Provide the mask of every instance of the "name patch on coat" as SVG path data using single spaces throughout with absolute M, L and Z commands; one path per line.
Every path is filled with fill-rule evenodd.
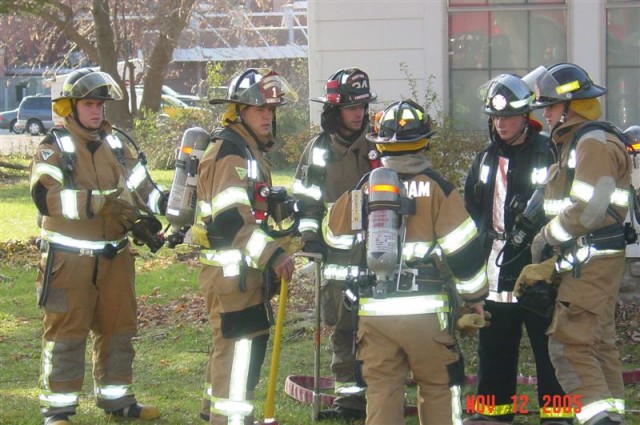
M 430 182 L 426 181 L 405 181 L 404 184 L 408 197 L 412 198 L 421 197 L 430 197 Z

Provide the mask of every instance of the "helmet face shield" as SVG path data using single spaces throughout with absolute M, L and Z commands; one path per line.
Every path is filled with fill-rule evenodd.
M 91 72 L 82 76 L 75 81 L 71 81 L 71 75 L 64 84 L 61 98 L 78 99 L 121 100 L 123 97 L 121 89 L 109 74 L 102 72 Z
M 242 104 L 252 106 L 280 106 L 285 104 L 285 100 L 289 100 L 295 103 L 298 99 L 298 95 L 285 78 L 268 68 L 252 68 L 244 71 L 233 78 L 228 89 L 227 99 L 211 99 L 210 104 L 231 103 Z
M 562 92 L 562 89 L 559 90 L 560 84 L 549 71 L 548 69 L 543 66 L 539 66 L 539 67 L 527 74 L 522 79 L 535 94 L 536 99 L 532 106 L 536 108 L 540 108 L 548 106 L 568 100 L 565 96 L 557 92 Z
M 525 82 L 522 81 L 518 76 L 507 74 L 502 74 L 489 81 L 480 87 L 478 94 L 484 103 L 484 112 L 490 115 L 505 116 L 526 115 L 530 110 L 530 106 L 534 99 L 534 95 Z

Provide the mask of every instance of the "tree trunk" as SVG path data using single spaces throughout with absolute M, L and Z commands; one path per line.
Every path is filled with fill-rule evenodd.
M 172 54 L 177 44 L 179 37 L 189 20 L 194 6 L 195 0 L 169 0 L 164 3 L 166 8 L 168 8 L 167 13 L 159 13 L 159 16 L 165 16 L 163 24 L 158 27 L 162 29 L 149 57 L 141 106 L 156 111 L 160 109 L 161 91 L 168 66 L 172 59 Z
M 117 46 L 115 44 L 115 38 L 110 17 L 110 11 L 108 0 L 93 0 L 92 12 L 95 24 L 96 44 L 101 70 L 110 74 L 120 86 L 123 93 L 123 100 L 116 102 L 107 102 L 107 118 L 111 123 L 120 128 L 129 129 L 133 128 L 133 122 L 131 114 L 128 107 L 128 95 L 117 68 L 118 62 Z

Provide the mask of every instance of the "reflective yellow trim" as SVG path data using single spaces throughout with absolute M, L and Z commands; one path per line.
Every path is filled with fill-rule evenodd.
M 565 258 L 559 259 L 556 263 L 556 270 L 558 273 L 573 270 L 574 264 L 582 264 L 587 262 L 591 257 L 611 256 L 624 253 L 626 249 L 616 250 L 599 250 L 594 247 L 586 246 L 578 249 L 574 257 L 573 253 L 569 252 L 565 253 Z
M 463 425 L 462 416 L 461 393 L 461 389 L 459 385 L 454 385 L 450 387 L 451 401 L 452 425 Z
M 447 235 L 439 239 L 438 238 L 438 243 L 442 249 L 445 255 L 449 255 L 457 251 L 463 247 L 472 239 L 477 235 L 477 230 L 473 220 L 469 217 L 459 226 Z
M 320 225 L 319 220 L 315 219 L 307 218 L 301 218 L 300 221 L 298 228 L 299 232 L 311 231 L 312 232 L 317 233 L 320 229 Z
M 576 412 L 576 417 L 581 425 L 583 424 L 601 412 L 613 411 L 617 410 L 613 399 L 599 400 L 588 404 L 581 407 L 580 412 Z
M 259 265 L 259 260 L 264 250 L 268 243 L 275 240 L 269 236 L 261 229 L 257 228 L 252 233 L 249 239 L 245 248 L 248 255 L 252 260 L 254 264 Z
M 135 191 L 145 179 L 147 175 L 146 169 L 141 163 L 137 163 L 133 169 L 130 176 L 128 178 L 126 184 L 130 191 Z
M 442 312 L 449 312 L 448 296 L 444 295 L 421 295 L 419 296 L 411 296 L 381 299 L 369 298 L 364 298 L 360 299 L 358 316 L 394 316 L 409 315 L 426 314 Z
M 478 292 L 482 290 L 488 283 L 486 271 L 486 265 L 483 265 L 479 272 L 474 276 L 470 279 L 462 280 L 454 278 L 453 280 L 456 285 L 457 291 L 461 294 L 473 294 Z
M 323 271 L 323 278 L 329 280 L 337 280 L 346 281 L 350 277 L 357 277 L 359 273 L 359 268 L 356 266 L 344 266 L 336 264 L 325 264 Z
M 560 222 L 559 217 L 555 216 L 548 224 L 548 228 L 550 233 L 552 237 L 561 243 L 573 239 L 573 237 L 570 233 L 566 231 Z
M 347 234 L 338 236 L 334 235 L 330 228 L 328 224 L 330 215 L 329 211 L 325 216 L 323 220 L 322 225 L 323 236 L 325 241 L 327 245 L 335 249 L 343 250 L 347 250 L 351 249 L 354 245 L 356 240 L 356 236 Z
M 62 170 L 58 167 L 45 163 L 36 163 L 33 169 L 30 182 L 31 189 L 39 180 L 42 175 L 48 175 L 56 181 L 61 185 L 65 184 L 64 183 L 64 176 Z
M 586 203 L 590 202 L 593 196 L 595 190 L 593 186 L 579 180 L 574 180 L 571 190 L 570 196 Z M 628 208 L 629 202 L 629 192 L 628 190 L 616 188 L 610 196 L 610 203 L 621 207 Z
M 229 187 L 216 195 L 211 202 L 211 210 L 210 214 L 213 218 L 223 210 L 235 204 L 251 206 L 246 188 L 236 187 Z M 202 210 L 204 214 L 204 209 L 202 209 Z
M 52 231 L 42 230 L 41 233 L 42 239 L 48 242 L 55 243 L 73 248 L 91 250 L 97 250 L 104 249 L 105 245 L 109 244 L 117 246 L 124 241 L 127 237 L 118 240 L 96 241 L 89 241 L 72 238 Z
M 311 185 L 310 187 L 306 187 L 300 179 L 294 179 L 292 186 L 292 193 L 295 195 L 308 197 L 317 201 L 321 200 L 322 196 L 322 192 L 319 186 L 315 185 Z
M 577 90 L 580 88 L 580 84 L 578 80 L 574 80 L 574 81 L 559 85 L 555 88 L 556 94 L 560 95 L 563 94 Z
M 486 405 L 479 402 L 477 398 L 474 408 L 475 412 L 488 417 L 501 416 L 514 413 L 514 408 L 513 403 L 491 406 Z
M 94 389 L 96 398 L 106 400 L 115 400 L 125 396 L 133 394 L 132 387 L 129 383 L 129 385 L 114 385 L 96 386 Z
M 404 261 L 407 261 L 424 258 L 431 248 L 435 242 L 409 242 L 404 244 L 403 250 L 402 252 Z M 440 247 L 435 247 L 431 252 L 436 255 L 441 256 L 442 253 Z
M 546 217 L 553 217 L 559 214 L 559 213 L 573 204 L 573 201 L 569 198 L 565 198 L 563 199 L 545 199 L 543 206 L 545 213 Z
M 316 166 L 325 167 L 326 163 L 325 159 L 327 152 L 327 150 L 322 148 L 314 147 L 311 152 L 311 163 Z
M 75 220 L 79 219 L 79 216 L 77 200 L 77 190 L 63 189 L 60 193 L 62 212 L 63 216 L 68 219 Z

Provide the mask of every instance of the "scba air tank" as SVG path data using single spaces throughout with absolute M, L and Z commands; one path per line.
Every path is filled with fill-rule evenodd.
M 400 221 L 399 214 L 401 182 L 396 172 L 387 168 L 379 168 L 372 171 L 369 176 L 368 211 L 368 222 L 366 243 L 367 263 L 369 270 L 375 274 L 377 282 L 387 282 L 393 279 L 399 263 L 399 229 Z
M 172 231 L 176 232 L 185 226 L 189 226 L 193 225 L 195 218 L 197 199 L 197 171 L 199 162 L 203 155 L 210 141 L 209 134 L 203 129 L 199 127 L 195 127 L 186 130 L 183 136 L 179 151 L 168 203 L 166 214 L 167 221 L 171 224 Z

